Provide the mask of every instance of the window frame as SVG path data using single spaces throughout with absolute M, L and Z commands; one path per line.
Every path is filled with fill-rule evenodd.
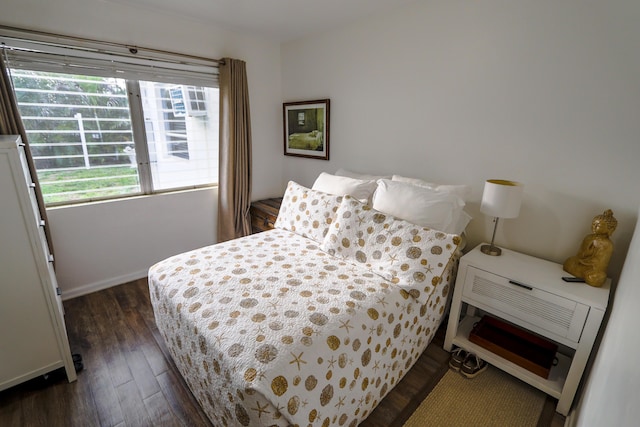
M 19 69 L 76 75 L 81 75 L 125 79 L 127 94 L 140 191 L 127 194 L 109 196 L 89 197 L 78 200 L 46 203 L 47 207 L 61 206 L 181 191 L 200 188 L 218 187 L 218 182 L 154 189 L 145 118 L 141 96 L 140 81 L 146 81 L 182 85 L 187 92 L 189 86 L 219 88 L 218 79 L 218 65 L 221 61 L 145 48 L 24 30 L 0 26 L 0 54 L 4 55 L 9 69 Z M 153 133 L 159 129 L 151 129 Z

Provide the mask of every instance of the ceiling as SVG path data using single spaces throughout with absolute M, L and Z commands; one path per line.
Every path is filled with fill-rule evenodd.
M 178 0 L 107 0 L 105 1 L 131 5 L 145 9 L 173 13 L 189 19 L 210 23 L 229 30 L 242 32 L 255 36 L 264 37 L 277 42 L 284 42 L 326 31 L 348 24 L 362 18 L 400 7 L 416 0 Z

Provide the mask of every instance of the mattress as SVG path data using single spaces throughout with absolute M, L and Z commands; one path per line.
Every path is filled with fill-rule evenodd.
M 315 241 L 283 229 L 276 229 L 173 256 L 153 266 L 149 272 L 150 295 L 158 327 L 177 366 L 198 401 L 215 426 L 354 426 L 363 421 L 412 366 L 431 340 L 442 319 L 452 278 L 453 263 L 447 265 L 440 282 L 416 298 L 393 281 L 344 256 L 332 256 Z

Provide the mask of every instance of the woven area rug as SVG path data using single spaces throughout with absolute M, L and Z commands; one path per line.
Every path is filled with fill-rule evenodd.
M 490 365 L 487 370 L 473 379 L 468 379 L 450 369 L 438 383 L 407 421 L 403 427 L 451 426 L 456 427 L 460 426 L 489 427 L 504 426 L 517 427 L 536 427 L 547 396 L 542 392 Z

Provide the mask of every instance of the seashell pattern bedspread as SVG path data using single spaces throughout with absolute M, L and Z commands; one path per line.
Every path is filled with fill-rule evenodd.
M 357 426 L 408 371 L 431 340 L 440 323 L 447 300 L 458 236 L 415 230 L 391 219 L 376 217 L 378 229 L 367 225 L 366 215 L 380 215 L 346 196 L 337 212 L 338 217 L 323 244 L 284 229 L 277 229 L 206 247 L 171 257 L 153 266 L 149 272 L 150 294 L 158 327 L 175 362 L 194 395 L 215 426 Z M 399 233 L 384 240 L 390 242 L 403 233 L 403 240 L 411 243 L 406 256 L 416 258 L 415 240 L 424 232 L 437 241 L 429 244 L 444 261 L 432 266 L 422 258 L 425 269 L 435 274 L 424 284 L 408 284 L 397 280 L 406 268 L 401 267 L 390 277 L 377 269 L 373 254 L 367 258 L 365 234 L 370 233 L 374 245 L 383 241 L 374 237 L 383 231 Z M 357 260 L 349 256 L 351 238 L 362 247 Z M 379 246 L 381 253 L 389 252 L 392 243 Z M 358 217 L 366 230 L 358 232 Z M 348 224 L 342 235 L 339 223 Z

